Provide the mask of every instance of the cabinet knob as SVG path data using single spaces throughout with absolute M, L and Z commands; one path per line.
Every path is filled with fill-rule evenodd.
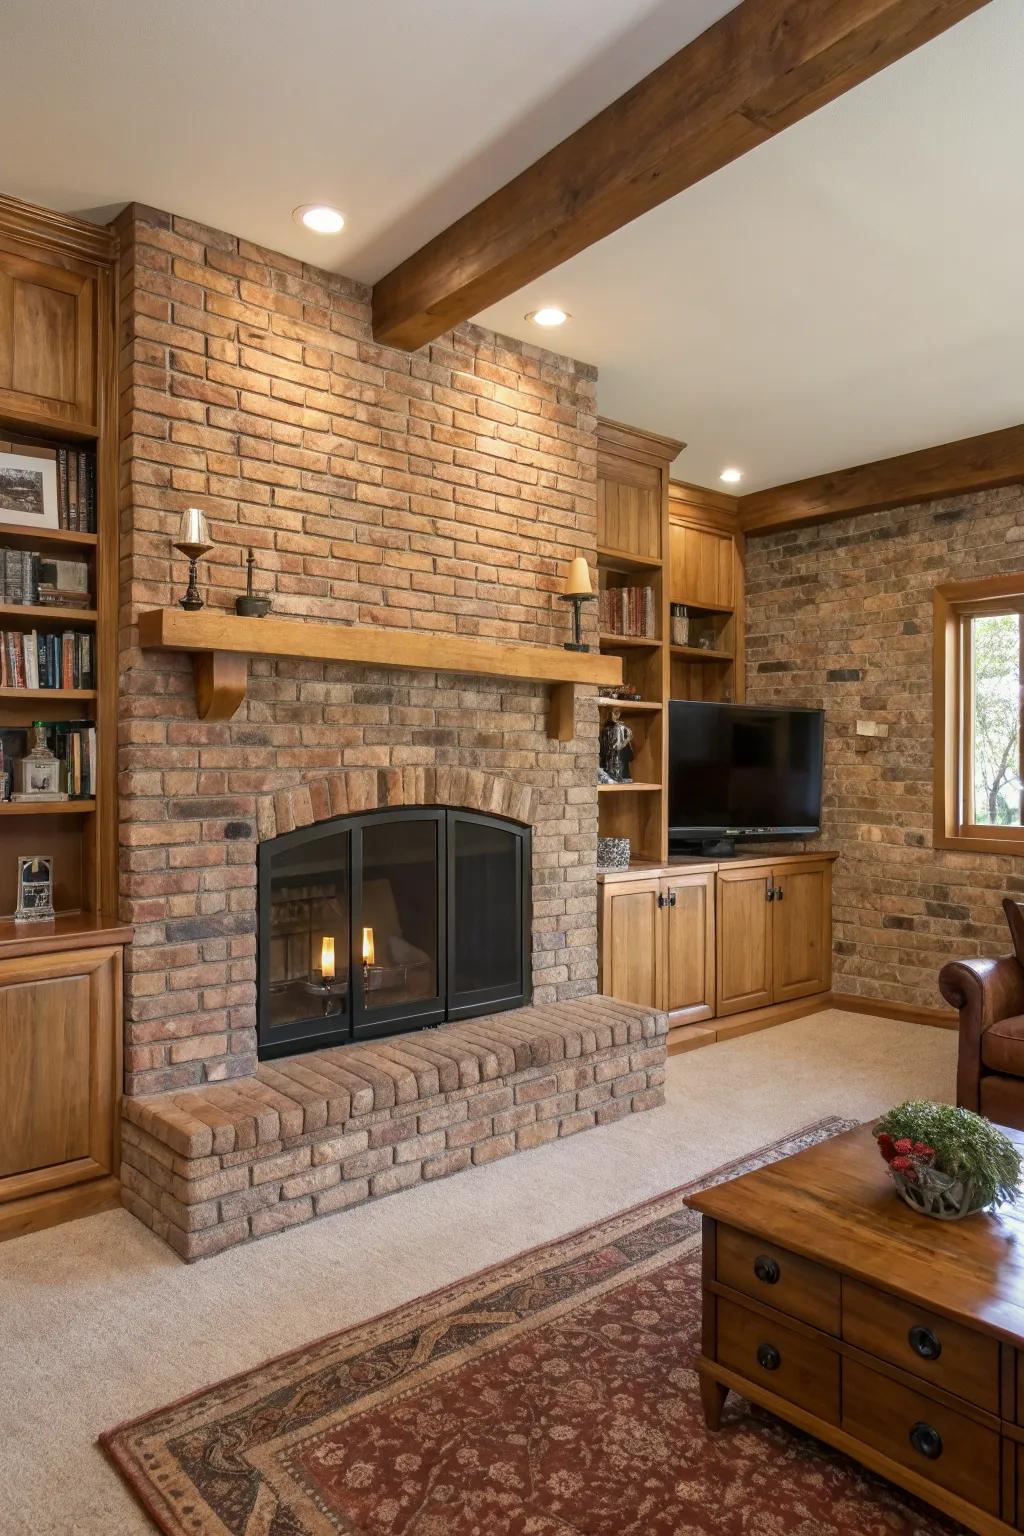
M 921 1358 L 927 1360 L 935 1360 L 939 1358 L 942 1352 L 941 1342 L 932 1329 L 923 1325 L 916 1325 L 909 1330 L 908 1339 L 912 1350 Z
M 780 1277 L 780 1269 L 776 1260 L 767 1255 L 760 1255 L 755 1259 L 753 1267 L 755 1276 L 759 1281 L 772 1286 L 777 1283 Z
M 924 1421 L 917 1421 L 911 1428 L 909 1434 L 910 1443 L 917 1452 L 927 1459 L 936 1461 L 943 1453 L 943 1443 L 941 1435 L 935 1427 Z
M 777 1370 L 781 1363 L 781 1355 L 776 1347 L 768 1343 L 764 1343 L 758 1347 L 756 1356 L 758 1365 L 766 1371 L 773 1372 Z

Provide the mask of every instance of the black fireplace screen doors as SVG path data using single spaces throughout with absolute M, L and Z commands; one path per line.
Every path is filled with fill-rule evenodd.
M 259 846 L 258 932 L 258 1054 L 267 1057 L 402 1031 L 526 1004 L 530 994 L 530 830 L 514 822 L 450 808 L 408 808 L 339 818 L 285 834 Z

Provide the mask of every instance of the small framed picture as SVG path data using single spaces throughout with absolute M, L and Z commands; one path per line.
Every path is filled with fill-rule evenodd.
M 29 450 L 0 453 L 0 521 L 44 529 L 59 527 L 56 457 L 43 450 L 36 452 Z
M 15 921 L 46 921 L 54 918 L 53 895 L 53 862 L 51 856 L 18 856 L 18 905 L 15 915 Z

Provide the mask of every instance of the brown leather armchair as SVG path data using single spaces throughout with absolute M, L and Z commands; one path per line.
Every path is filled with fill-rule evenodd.
M 1024 966 L 1014 955 L 992 959 L 970 959 L 948 963 L 939 974 L 939 988 L 945 1000 L 959 1011 L 959 1048 L 957 1078 L 957 1103 L 1004 1125 L 1024 1130 Z M 1016 945 L 1021 950 L 1024 937 L 1024 905 L 1007 898 L 1002 904 Z

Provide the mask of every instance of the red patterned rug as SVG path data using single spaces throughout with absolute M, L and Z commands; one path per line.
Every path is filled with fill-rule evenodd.
M 847 1122 L 827 1119 L 695 1183 L 490 1269 L 367 1323 L 338 1333 L 111 1431 L 100 1443 L 161 1530 L 177 1536 L 675 1536 L 948 1536 L 957 1528 L 840 1455 L 730 1395 L 722 1432 L 706 1433 L 693 1363 L 698 1347 L 700 1312 L 700 1220 L 682 1204 L 685 1193 L 779 1158 L 849 1127 Z

